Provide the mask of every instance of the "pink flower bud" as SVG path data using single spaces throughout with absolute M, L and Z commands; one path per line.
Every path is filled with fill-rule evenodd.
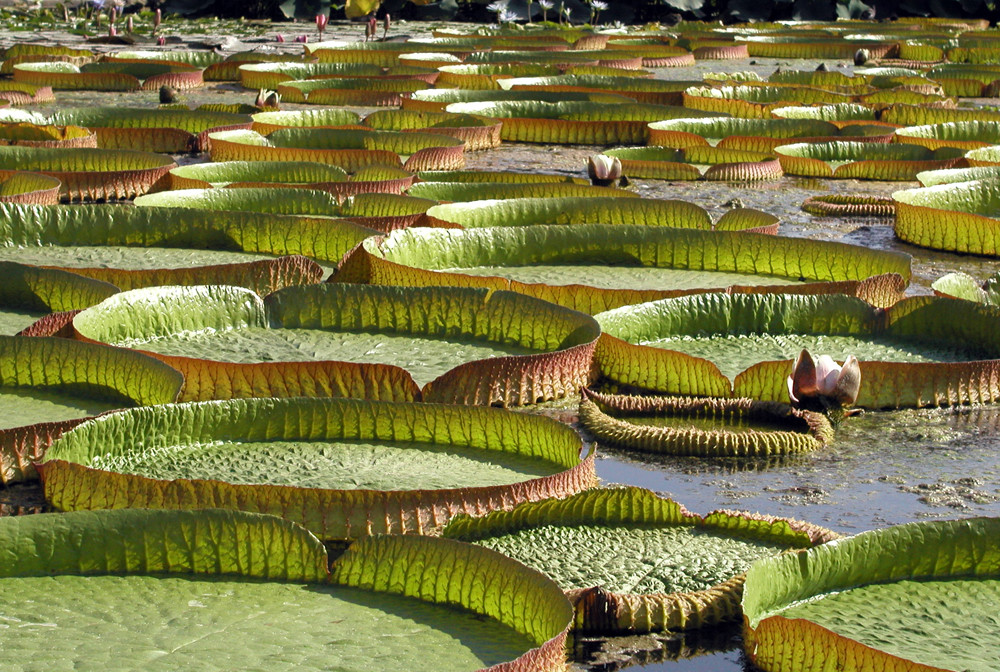
M 295 38 L 295 42 L 300 43 L 307 43 L 308 41 L 308 36 L 304 35 L 300 35 Z
M 115 37 L 117 34 L 117 30 L 114 24 L 109 25 L 109 33 L 108 33 L 110 37 Z
M 157 45 L 160 46 L 164 46 L 166 43 L 166 38 L 162 36 L 157 39 Z
M 157 9 L 155 13 L 153 27 L 154 25 L 154 29 L 158 27 L 161 23 L 162 19 L 162 9 Z
M 391 22 L 390 14 L 386 13 L 383 24 L 384 31 L 383 35 L 383 39 L 385 39 L 390 28 Z
M 324 14 L 317 14 L 315 18 L 316 26 L 321 33 L 328 24 L 328 15 Z
M 276 35 L 276 41 L 280 43 L 284 43 L 285 42 L 285 38 L 281 34 L 277 34 L 279 35 Z
M 117 16 L 117 10 L 116 8 L 112 8 L 109 14 L 109 21 L 112 25 L 116 22 Z
M 127 31 L 130 35 L 132 33 L 134 29 L 134 25 L 133 18 L 132 16 L 129 16 L 127 20 Z

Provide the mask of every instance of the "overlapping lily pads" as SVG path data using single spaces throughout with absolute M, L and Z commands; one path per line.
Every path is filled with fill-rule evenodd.
M 734 395 L 766 400 L 787 400 L 786 380 L 792 369 L 791 357 L 803 347 L 842 360 L 852 353 L 861 361 L 861 390 L 856 404 L 870 408 L 929 406 L 988 402 L 1000 396 L 995 380 L 999 350 L 990 326 L 995 308 L 931 297 L 913 297 L 880 310 L 857 298 L 835 295 L 807 296 L 777 295 L 703 295 L 666 300 L 618 309 L 596 316 L 604 331 L 594 358 L 611 380 L 661 392 L 724 397 Z
M 402 101 L 401 109 L 408 110 L 443 111 L 451 104 L 464 103 L 507 102 L 519 102 L 536 101 L 556 104 L 567 102 L 626 103 L 634 102 L 633 98 L 613 93 L 559 92 L 444 89 L 429 89 L 416 92 Z
M 333 194 L 340 199 L 364 193 L 378 193 L 399 194 L 408 188 L 416 178 L 413 174 L 398 167 L 373 165 L 362 168 L 352 175 L 337 166 L 312 162 L 288 161 L 231 161 L 181 166 L 170 171 L 171 188 L 181 190 L 212 188 L 268 188 L 284 186 L 323 190 Z
M 60 196 L 70 201 L 120 199 L 126 199 L 145 193 L 176 165 L 170 156 L 132 150 L 77 149 L 61 149 L 32 147 L 0 146 L 0 176 L 7 176 L 19 171 L 31 171 L 57 178 L 61 183 Z
M 365 166 L 376 164 L 402 166 L 410 171 L 458 169 L 464 166 L 464 142 L 455 138 L 427 133 L 410 133 L 387 131 L 364 131 L 316 128 L 289 128 L 277 130 L 266 136 L 247 130 L 211 133 L 209 137 L 212 142 L 211 155 L 213 161 L 312 161 L 337 165 L 352 173 Z
M 479 514 L 494 507 L 509 509 L 523 502 L 568 495 L 595 485 L 593 454 L 581 460 L 581 439 L 569 428 L 553 420 L 496 409 L 444 405 L 319 398 L 257 399 L 186 403 L 130 410 L 86 422 L 51 446 L 41 467 L 47 499 L 59 510 L 134 508 L 198 508 L 206 505 L 276 515 L 301 524 L 323 539 L 351 539 L 380 533 L 425 534 L 440 528 L 457 513 Z
M 632 178 L 645 178 L 675 180 L 705 180 L 747 182 L 780 179 L 783 175 L 781 164 L 773 153 L 738 149 L 695 145 L 677 149 L 662 147 L 640 147 L 606 150 L 603 154 L 620 159 L 624 174 Z
M 996 204 L 1000 195 L 1000 180 L 993 178 L 946 184 L 894 192 L 892 196 L 896 204 L 895 234 L 902 240 L 928 248 L 995 256 L 1000 255 L 1000 221 L 996 217 Z
M 573 610 L 557 587 L 542 575 L 488 550 L 439 539 L 392 536 L 360 540 L 331 565 L 323 544 L 303 528 L 273 517 L 216 510 L 189 511 L 109 511 L 54 514 L 2 520 L 0 531 L 8 552 L 0 571 L 8 618 L 42 620 L 58 628 L 61 636 L 52 639 L 49 628 L 26 628 L 6 640 L 9 656 L 29 657 L 42 665 L 75 664 L 86 666 L 98 661 L 106 670 L 125 670 L 138 657 L 151 657 L 174 669 L 220 664 L 251 668 L 325 670 L 334 665 L 343 670 L 366 671 L 377 656 L 390 655 L 401 665 L 415 670 L 430 658 L 456 672 L 490 668 L 548 672 L 565 666 L 565 641 Z M 43 606 L 36 601 L 40 592 L 47 594 Z
M 241 284 L 266 292 L 291 284 L 316 281 L 323 272 L 312 259 L 336 263 L 344 253 L 375 231 L 348 221 L 236 211 L 223 216 L 217 211 L 193 208 L 178 210 L 105 205 L 72 207 L 0 204 L 0 258 L 46 266 L 59 266 L 124 287 L 152 286 L 168 282 L 179 284 L 203 284 L 207 282 Z
M 834 243 L 741 232 L 680 229 L 664 226 L 582 224 L 498 227 L 463 230 L 411 229 L 394 233 L 382 240 L 369 239 L 350 254 L 333 279 L 338 282 L 361 282 L 384 285 L 459 286 L 514 290 L 592 314 L 620 306 L 666 297 L 711 291 L 766 292 L 872 292 L 887 305 L 897 300 L 902 290 L 895 281 L 870 287 L 861 282 L 870 276 L 893 272 L 909 278 L 909 256 Z M 743 218 L 739 208 L 726 214 L 741 224 L 763 224 L 756 218 Z M 585 199 L 584 204 L 603 199 Z
M 888 143 L 893 139 L 893 129 L 882 126 L 849 125 L 841 129 L 829 122 L 817 119 L 758 119 L 736 118 L 707 118 L 703 119 L 681 119 L 650 123 L 648 144 L 674 148 L 709 145 L 724 148 L 765 152 L 769 152 L 777 146 L 794 143 L 822 143 L 846 139 Z
M 808 547 L 834 538 L 838 535 L 810 524 L 719 510 L 704 517 L 693 514 L 677 503 L 640 488 L 595 489 L 563 499 L 521 505 L 512 511 L 491 513 L 481 518 L 459 517 L 445 528 L 444 535 L 492 548 L 548 574 L 563 588 L 576 606 L 576 629 L 586 632 L 617 633 L 699 628 L 738 619 L 743 574 L 756 558 L 778 555 L 787 550 Z
M 802 143 L 783 145 L 774 149 L 786 174 L 814 177 L 867 179 L 889 181 L 903 181 L 914 180 L 917 173 L 929 170 L 949 168 L 962 164 L 964 150 L 948 147 L 933 150 L 917 145 L 856 142 L 830 142 L 819 144 Z
M 336 386 L 366 391 L 352 395 L 383 399 L 418 399 L 453 403 L 519 405 L 571 395 L 590 379 L 590 362 L 598 331 L 591 317 L 515 293 L 469 288 L 414 288 L 327 284 L 288 288 L 272 294 L 264 301 L 248 290 L 233 287 L 159 288 L 123 293 L 74 318 L 75 331 L 88 339 L 134 347 L 150 352 L 186 374 L 185 401 L 256 396 L 325 396 Z
M 665 119 L 700 116 L 715 116 L 710 113 L 699 113 L 682 107 L 628 103 L 609 105 L 590 102 L 563 102 L 551 103 L 534 100 L 515 102 L 454 103 L 446 107 L 447 112 L 482 116 L 503 121 L 501 137 L 508 141 L 568 144 L 595 144 L 600 145 L 645 143 L 647 136 L 647 122 Z
M 74 148 L 92 148 L 97 147 L 97 137 L 95 133 L 79 126 L 60 126 L 49 124 L 39 124 L 26 122 L 16 123 L 8 123 L 0 122 L 0 145 L 15 145 L 31 147 Z
M 816 671 L 844 665 L 881 670 L 989 670 L 998 644 L 996 630 L 991 624 L 1000 587 L 999 560 L 1000 519 L 974 518 L 954 521 L 927 521 L 865 532 L 845 540 L 811 549 L 797 557 L 769 558 L 754 565 L 748 573 L 742 603 L 745 616 L 744 646 L 752 661 L 766 671 L 787 669 L 785 661 L 795 660 L 795 670 Z M 875 608 L 879 618 L 871 618 Z

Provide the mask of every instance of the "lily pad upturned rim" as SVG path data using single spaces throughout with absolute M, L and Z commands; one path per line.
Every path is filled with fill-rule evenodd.
M 765 559 L 755 563 L 748 573 L 742 600 L 744 614 L 744 647 L 751 659 L 765 669 L 775 669 L 770 664 L 793 655 L 803 663 L 796 669 L 811 672 L 861 658 L 868 667 L 889 670 L 917 670 L 929 672 L 941 669 L 913 662 L 863 644 L 801 618 L 790 619 L 779 614 L 767 615 L 798 600 L 806 600 L 824 593 L 866 585 L 907 580 L 990 577 L 997 578 L 997 558 L 1000 553 L 996 541 L 1000 536 L 1000 518 L 970 518 L 961 520 L 917 522 L 864 532 L 837 542 L 810 549 L 800 555 Z
M 472 542 L 487 537 L 550 524 L 574 526 L 586 524 L 640 526 L 688 526 L 756 539 L 766 539 L 795 548 L 805 548 L 839 538 L 837 533 L 812 524 L 790 519 L 723 510 L 714 511 L 705 516 L 691 513 L 683 505 L 642 488 L 628 486 L 586 490 L 563 499 L 553 499 L 522 504 L 511 510 L 491 512 L 481 517 L 457 516 L 442 530 L 443 537 Z M 741 614 L 739 600 L 745 575 L 736 575 L 728 580 L 703 590 L 685 593 L 626 594 L 609 592 L 600 586 L 565 590 L 575 608 L 575 629 L 582 632 L 619 633 L 638 633 L 677 629 L 693 629 L 739 619 Z
M 754 333 L 782 329 L 791 334 L 793 321 L 800 318 L 813 325 L 810 333 L 832 333 L 870 335 L 889 335 L 903 339 L 955 341 L 984 350 L 1000 351 L 992 323 L 1000 313 L 1000 308 L 928 296 L 905 298 L 885 308 L 877 308 L 860 298 L 842 295 L 742 294 L 702 294 L 624 307 L 595 316 L 603 328 L 594 360 L 607 378 L 655 394 L 677 394 L 722 397 L 740 396 L 780 402 L 788 397 L 786 381 L 793 369 L 793 360 L 761 361 L 740 372 L 731 383 L 712 361 L 667 349 L 633 343 L 660 335 L 677 335 L 699 323 L 693 315 L 705 315 L 728 322 L 726 333 Z M 991 403 L 1000 397 L 1000 390 L 993 382 L 1000 371 L 1000 358 L 983 358 L 953 362 L 908 362 L 862 361 L 858 406 L 871 409 Z M 683 313 L 682 331 L 664 331 L 663 319 L 678 325 L 676 318 Z M 824 320 L 823 315 L 837 314 L 837 321 Z M 719 331 L 713 326 L 700 329 Z M 775 321 L 779 308 L 782 318 Z
M 631 225 L 602 225 L 575 224 L 538 227 L 500 227 L 489 229 L 469 229 L 461 233 L 445 233 L 443 229 L 412 229 L 366 240 L 349 254 L 330 281 L 390 285 L 435 286 L 445 284 L 513 290 L 593 314 L 623 306 L 663 298 L 714 291 L 761 293 L 797 291 L 807 293 L 846 292 L 852 294 L 875 292 L 874 296 L 888 305 L 898 299 L 910 278 L 910 256 L 894 252 L 885 252 L 823 241 L 811 241 L 738 231 L 702 231 Z M 813 264 L 796 267 L 794 278 L 806 277 L 806 284 L 781 287 L 745 285 L 688 290 L 603 289 L 582 284 L 555 286 L 542 283 L 525 283 L 500 276 L 479 276 L 436 270 L 418 261 L 408 263 L 396 249 L 410 238 L 443 238 L 456 235 L 473 236 L 470 241 L 484 241 L 473 249 L 499 254 L 530 244 L 547 258 L 557 258 L 569 239 L 586 238 L 601 242 L 605 250 L 628 245 L 634 259 L 636 250 L 652 259 L 659 246 L 686 250 L 685 245 L 718 249 L 718 254 L 696 257 L 684 255 L 683 264 L 732 259 L 734 266 L 707 270 L 757 270 L 759 263 L 748 266 L 735 265 L 741 249 L 768 256 L 771 261 L 802 248 L 816 247 L 814 259 L 851 252 L 866 258 L 864 272 L 857 263 L 849 267 L 851 274 L 836 275 L 849 269 L 845 266 L 821 268 Z M 882 281 L 887 274 L 895 279 Z
M 208 506 L 277 515 L 301 524 L 323 539 L 351 539 L 380 533 L 431 534 L 459 512 L 479 515 L 493 508 L 510 508 L 519 503 L 568 495 L 596 485 L 593 450 L 581 458 L 582 441 L 572 429 L 552 419 L 493 408 L 444 404 L 376 401 L 342 398 L 250 398 L 185 403 L 130 409 L 84 421 L 53 443 L 39 467 L 48 501 L 59 510 L 141 508 L 187 509 Z M 187 440 L 197 442 L 238 439 L 244 441 L 369 439 L 457 445 L 485 451 L 498 450 L 537 456 L 563 468 L 550 476 L 531 477 L 513 484 L 433 489 L 382 490 L 318 488 L 263 484 L 239 484 L 197 478 L 169 480 L 108 471 L 87 464 L 94 456 L 125 453 L 136 448 L 138 436 L 146 447 Z
M 61 574 L 154 574 L 229 575 L 253 580 L 342 585 L 368 591 L 396 594 L 431 603 L 456 606 L 497 620 L 526 636 L 536 646 L 515 659 L 480 672 L 502 672 L 513 667 L 534 672 L 545 672 L 564 664 L 566 640 L 573 612 L 559 588 L 543 575 L 491 551 L 444 539 L 388 535 L 358 540 L 331 565 L 324 544 L 302 527 L 273 516 L 212 509 L 181 511 L 127 509 L 114 511 L 89 511 L 6 518 L 0 524 L 0 535 L 10 550 L 0 568 L 1 577 L 51 576 Z M 212 539 L 214 543 L 194 543 L 199 539 Z M 425 581 L 430 574 L 437 580 Z
M 0 175 L 12 174 L 26 169 L 59 179 L 62 184 L 60 191 L 61 196 L 70 200 L 125 199 L 146 193 L 159 180 L 178 164 L 168 155 L 131 150 L 109 150 L 89 148 L 78 148 L 70 149 L 0 146 L 0 160 L 7 164 L 13 161 L 15 168 L 0 168 Z M 96 163 L 97 169 L 90 168 Z M 125 165 L 115 165 L 119 161 Z
M 33 387 L 47 390 L 64 388 L 114 395 L 135 404 L 153 404 L 173 402 L 178 398 L 184 378 L 178 371 L 152 358 L 128 350 L 96 344 L 88 344 L 62 338 L 0 336 L 0 381 L 4 386 Z M 0 430 L 0 482 L 5 484 L 37 478 L 34 463 L 61 432 L 83 421 L 71 420 L 56 422 L 42 422 L 24 426 Z
M 523 405 L 573 394 L 589 379 L 591 359 L 600 332 L 593 318 L 543 300 L 512 292 L 466 287 L 394 287 L 325 283 L 284 288 L 262 300 L 250 290 L 234 287 L 162 287 L 117 294 L 74 318 L 74 333 L 83 339 L 100 341 L 153 336 L 142 331 L 142 323 L 132 332 L 115 318 L 109 323 L 101 323 L 111 315 L 130 316 L 134 300 L 145 299 L 135 309 L 153 310 L 153 304 L 173 301 L 181 317 L 172 324 L 160 319 L 145 322 L 146 327 L 167 332 L 209 328 L 237 328 L 270 322 L 291 327 L 339 330 L 441 334 L 470 332 L 485 340 L 497 340 L 493 332 L 504 333 L 512 312 L 519 312 L 517 342 L 537 351 L 529 354 L 487 358 L 459 364 L 420 389 L 406 370 L 390 364 L 357 364 L 335 361 L 268 362 L 252 364 L 236 364 L 205 359 L 146 353 L 184 372 L 186 379 L 183 401 L 258 396 L 266 389 L 274 396 L 358 396 L 332 393 L 324 387 L 347 377 L 367 391 L 369 398 L 400 400 L 408 399 L 478 405 Z M 201 303 L 213 309 L 203 316 L 190 310 Z M 449 321 L 436 322 L 438 313 Z
M 903 241 L 926 248 L 1000 257 L 1000 219 L 989 215 L 989 209 L 982 207 L 994 202 L 1000 187 L 1000 178 L 987 178 L 960 182 L 949 182 L 926 187 L 896 191 L 891 195 L 896 204 L 895 235 Z
M 580 418 L 585 427 L 601 441 L 623 448 L 668 455 L 708 457 L 766 457 L 814 451 L 833 442 L 833 427 L 823 414 L 791 408 L 787 403 L 739 398 L 723 399 L 715 398 L 644 396 L 596 393 L 584 387 L 580 410 Z M 724 428 L 704 430 L 694 428 L 655 426 L 636 424 L 622 418 L 636 415 L 664 415 L 681 418 L 706 416 L 764 421 L 789 425 L 787 430 L 755 430 L 744 432 L 732 432 Z

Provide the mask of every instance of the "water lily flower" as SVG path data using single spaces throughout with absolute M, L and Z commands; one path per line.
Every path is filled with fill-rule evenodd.
M 543 15 L 542 19 L 545 23 L 547 20 L 547 11 L 553 8 L 554 4 L 553 0 L 539 0 L 539 6 L 541 7 Z
M 134 24 L 133 17 L 129 16 L 127 19 L 126 27 L 128 35 L 132 33 L 134 29 Z
M 109 34 L 108 32 L 109 37 L 113 37 L 117 36 L 117 31 L 116 27 L 113 23 L 109 25 Z
M 376 35 L 377 29 L 377 23 L 376 19 L 373 14 L 369 19 L 367 23 L 366 30 L 366 41 L 369 37 L 374 40 Z
M 295 42 L 300 43 L 308 43 L 308 36 L 304 35 L 300 35 L 295 38 Z
M 279 34 L 277 35 L 276 36 L 276 41 L 280 43 L 284 43 L 285 41 L 285 39 L 283 35 Z
M 322 35 L 325 28 L 327 26 L 329 17 L 325 14 L 317 14 L 315 17 L 315 21 L 320 38 L 322 38 Z
M 609 6 L 608 3 L 601 0 L 592 0 L 590 6 L 592 15 L 591 18 L 591 23 L 596 25 L 601 11 L 607 10 Z
M 257 108 L 266 108 L 277 109 L 280 104 L 280 95 L 276 91 L 264 89 L 260 89 L 254 104 Z
M 591 156 L 588 160 L 588 174 L 593 185 L 598 186 L 608 186 L 621 179 L 623 170 L 620 158 L 608 156 L 604 154 L 597 154 Z
M 160 25 L 162 20 L 162 9 L 157 9 L 154 16 L 153 27 L 154 33 Z
M 814 360 L 807 350 L 803 349 L 796 359 L 792 375 L 787 380 L 789 396 L 794 405 L 818 405 L 822 410 L 849 407 L 855 403 L 859 393 L 861 378 L 860 364 L 854 355 L 849 355 L 841 367 L 829 355 L 822 355 Z
M 157 45 L 160 46 L 165 46 L 166 42 L 166 38 L 162 36 L 157 39 Z
M 390 14 L 386 13 L 383 23 L 384 32 L 383 33 L 383 41 L 385 41 L 390 28 L 391 22 Z

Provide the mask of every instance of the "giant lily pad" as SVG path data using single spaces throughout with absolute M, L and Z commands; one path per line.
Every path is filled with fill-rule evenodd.
M 441 112 L 410 110 L 380 110 L 368 115 L 364 120 L 364 124 L 375 129 L 414 131 L 447 135 L 463 140 L 467 150 L 474 151 L 498 147 L 501 143 L 501 122 L 494 122 L 470 115 L 456 114 Z
M 565 182 L 538 182 L 530 183 L 498 182 L 494 183 L 473 181 L 461 182 L 427 181 L 412 185 L 407 193 L 414 197 L 424 198 L 448 202 L 461 202 L 508 199 L 543 198 L 605 198 L 609 197 L 626 198 L 637 198 L 638 194 L 623 189 L 577 184 Z M 445 222 L 443 219 L 433 223 Z
M 843 179 L 847 178 L 898 181 L 914 180 L 917 173 L 928 170 L 950 168 L 961 162 L 962 150 L 948 147 L 932 150 L 916 145 L 855 142 L 830 142 L 821 144 L 800 143 L 784 145 L 774 149 L 786 174 L 805 176 Z
M 600 145 L 645 143 L 647 135 L 647 122 L 681 117 L 712 116 L 708 113 L 698 113 L 686 108 L 636 103 L 626 103 L 611 105 L 589 102 L 566 102 L 552 103 L 530 100 L 519 102 L 454 103 L 445 108 L 448 112 L 476 115 L 503 121 L 501 137 L 509 141 L 569 144 L 595 144 Z
M 246 399 L 169 405 L 148 409 L 133 409 L 82 424 L 51 447 L 41 467 L 48 501 L 61 510 L 104 508 L 195 508 L 208 505 L 276 515 L 298 522 L 323 539 L 350 539 L 378 533 L 424 534 L 436 530 L 458 512 L 474 513 L 555 496 L 565 496 L 596 485 L 593 455 L 580 459 L 581 439 L 569 428 L 551 419 L 495 409 L 411 403 L 299 398 L 295 399 Z
M 636 102 L 633 98 L 611 93 L 517 91 L 493 90 L 432 89 L 427 89 L 413 94 L 402 101 L 402 110 L 444 111 L 448 105 L 459 103 L 504 102 L 517 102 L 536 101 L 556 104 L 566 102 L 629 103 Z
M 35 338 L 0 336 L 0 393 L 3 397 L 5 413 L 0 430 L 0 483 L 14 482 L 36 477 L 33 461 L 40 457 L 52 439 L 84 418 L 109 410 L 140 404 L 158 404 L 172 402 L 177 398 L 183 379 L 178 372 L 150 357 L 127 350 L 57 338 Z
M 838 535 L 807 523 L 722 511 L 703 517 L 691 513 L 678 503 L 638 488 L 595 489 L 563 499 L 524 504 L 508 512 L 495 512 L 479 518 L 458 517 L 444 529 L 445 536 L 492 548 L 548 574 L 569 595 L 576 608 L 576 629 L 591 632 L 645 632 L 670 629 L 693 629 L 738 619 L 743 574 L 754 560 L 834 539 Z
M 8 552 L 0 568 L 5 618 L 47 623 L 51 628 L 23 628 L 6 640 L 7 654 L 49 666 L 99 664 L 110 672 L 133 668 L 137 658 L 152 659 L 173 670 L 219 664 L 251 669 L 318 671 L 334 666 L 345 671 L 369 670 L 373 659 L 388 655 L 400 666 L 416 670 L 432 659 L 439 670 L 458 671 L 513 669 L 544 672 L 564 666 L 566 634 L 573 611 L 557 587 L 536 572 L 488 550 L 445 540 L 394 536 L 360 540 L 328 569 L 329 559 L 321 542 L 300 527 L 273 517 L 217 510 L 185 511 L 124 510 L 45 515 L 3 520 L 0 531 Z
M 350 110 L 335 108 L 322 108 L 324 109 L 295 110 L 260 112 L 253 115 L 253 130 L 263 135 L 267 135 L 282 128 L 355 128 L 361 123 L 361 117 L 355 112 Z
M 859 282 L 872 275 L 895 272 L 909 278 L 909 256 L 832 243 L 743 232 L 690 230 L 659 226 L 573 224 L 572 225 L 514 226 L 464 230 L 418 229 L 396 232 L 384 239 L 366 241 L 348 256 L 333 281 L 393 285 L 452 285 L 508 289 L 538 297 L 590 313 L 663 297 L 722 290 L 762 292 L 861 292 Z M 887 303 L 898 298 L 898 289 L 891 289 Z M 604 199 L 584 199 L 583 204 Z
M 386 231 L 411 225 L 424 218 L 424 213 L 436 203 L 430 200 L 391 194 L 371 193 L 361 194 L 341 203 L 335 183 L 319 184 L 321 189 L 303 189 L 294 190 L 264 187 L 246 187 L 238 189 L 187 189 L 151 194 L 135 199 L 135 205 L 143 207 L 215 210 L 226 214 L 219 217 L 236 221 L 247 215 L 274 213 L 316 224 L 329 223 L 331 232 L 353 222 L 359 225 L 355 229 L 360 233 L 363 227 Z M 374 173 L 376 178 L 390 167 L 368 166 L 355 173 L 363 185 L 365 174 Z M 328 262 L 338 260 L 323 256 Z
M 780 163 L 773 153 L 697 145 L 678 149 L 659 147 L 640 147 L 606 150 L 603 154 L 620 159 L 624 174 L 630 177 L 675 180 L 692 180 L 701 179 L 719 181 L 734 181 L 743 182 L 780 179 L 783 174 Z
M 742 603 L 745 616 L 745 647 L 752 661 L 765 670 L 787 670 L 785 661 L 795 660 L 795 669 L 805 672 L 840 666 L 891 671 L 990 670 L 999 644 L 993 623 L 1000 583 L 997 567 L 1000 560 L 1000 518 L 975 518 L 955 521 L 927 521 L 865 532 L 837 543 L 816 547 L 796 557 L 770 558 L 755 564 L 748 573 Z
M 281 82 L 316 78 L 351 77 L 374 78 L 383 75 L 383 68 L 377 65 L 365 63 L 302 63 L 283 61 L 284 62 L 244 64 L 239 66 L 238 78 L 242 86 L 249 89 L 275 89 Z
M 146 350 L 186 373 L 185 400 L 257 396 L 268 391 L 272 396 L 327 395 L 321 377 L 336 379 L 370 373 L 372 390 L 391 399 L 415 397 L 420 386 L 424 400 L 457 403 L 518 405 L 572 395 L 590 376 L 590 358 L 598 333 L 592 318 L 539 300 L 512 293 L 468 288 L 403 288 L 327 284 L 281 290 L 262 301 L 250 291 L 233 287 L 161 288 L 123 293 L 74 318 L 74 329 L 86 338 Z M 520 315 L 516 324 L 510 321 L 513 314 Z
M 0 178 L 0 202 L 7 203 L 17 203 L 37 205 L 53 205 L 59 203 L 59 194 L 61 183 L 57 178 L 42 174 L 27 172 L 14 172 Z
M 14 335 L 29 327 L 41 318 L 52 312 L 60 313 L 70 311 L 77 311 L 95 304 L 117 292 L 119 288 L 107 282 L 87 278 L 79 274 L 58 269 L 40 267 L 0 260 L 0 334 Z
M 680 119 L 650 123 L 648 144 L 676 148 L 711 145 L 722 148 L 769 152 L 777 146 L 793 143 L 824 143 L 847 138 L 886 143 L 892 140 L 892 129 L 881 126 L 850 125 L 841 129 L 832 123 L 816 119 L 757 119 L 735 118 L 708 118 L 704 119 Z
M 439 68 L 441 75 L 435 84 L 440 88 L 476 89 L 494 89 L 505 88 L 500 85 L 501 80 L 517 77 L 527 77 L 553 75 L 559 74 L 559 68 L 553 65 L 535 64 L 516 64 L 512 65 L 496 64 L 466 64 L 444 66 Z
M 60 194 L 64 199 L 76 200 L 127 199 L 144 193 L 177 165 L 169 156 L 138 151 L 91 149 L 62 149 L 8 146 L 0 146 L 0 177 L 26 170 L 45 174 L 59 179 L 61 183 Z
M 182 166 L 171 170 L 171 188 L 179 190 L 214 188 L 265 188 L 286 186 L 327 191 L 340 199 L 364 193 L 380 193 L 399 194 L 408 188 L 416 178 L 413 174 L 398 167 L 372 165 L 361 169 L 351 176 L 338 166 L 309 162 L 285 161 L 261 161 L 257 162 L 233 161 Z
M 227 131 L 209 134 L 212 142 L 211 156 L 213 161 L 242 161 L 287 160 L 312 161 L 337 165 L 351 173 L 365 166 L 374 164 L 401 165 L 408 170 L 449 170 L 464 167 L 464 142 L 454 138 L 426 133 L 409 133 L 386 131 L 365 131 L 330 129 L 288 128 L 277 130 L 265 137 L 253 131 Z
M 795 104 L 831 104 L 852 102 L 850 96 L 809 87 L 787 87 L 742 85 L 716 88 L 708 87 L 691 87 L 683 93 L 684 107 L 706 112 L 705 116 L 717 116 L 729 114 L 737 117 L 752 118 L 769 118 L 771 109 L 789 106 Z
M 208 151 L 208 132 L 251 127 L 252 120 L 246 115 L 198 110 L 181 110 L 165 109 L 157 110 L 125 109 L 114 107 L 95 107 L 61 110 L 50 117 L 53 123 L 82 125 L 96 132 L 99 146 L 108 149 L 129 149 L 176 154 L 180 153 Z
M 902 240 L 928 248 L 995 256 L 1000 255 L 1000 221 L 995 217 L 1000 196 L 1000 180 L 992 178 L 932 186 L 894 192 L 892 196 L 896 204 L 895 234 Z
M 0 145 L 16 145 L 30 147 L 74 148 L 92 148 L 97 147 L 97 136 L 87 129 L 79 126 L 58 126 L 49 124 L 21 123 L 6 123 L 0 122 Z
M 857 298 L 835 295 L 805 296 L 777 295 L 705 295 L 663 300 L 609 311 L 596 317 L 605 331 L 594 358 L 608 378 L 637 387 L 673 393 L 728 396 L 732 394 L 766 400 L 787 400 L 786 378 L 792 371 L 791 357 L 804 347 L 842 360 L 852 353 L 861 361 L 861 390 L 856 404 L 870 408 L 925 406 L 987 402 L 1000 395 L 992 379 L 1000 350 L 989 325 L 995 309 L 952 300 L 927 297 L 905 299 L 885 309 L 878 309 Z
M 196 263 L 245 261 L 285 255 L 303 255 L 313 259 L 335 263 L 362 239 L 377 232 L 349 221 L 301 217 L 263 212 L 227 212 L 223 217 L 219 211 L 199 208 L 175 209 L 104 205 L 72 207 L 0 204 L 0 255 L 27 263 L 84 267 L 107 266 L 114 268 L 162 268 L 171 261 L 182 268 Z
M 933 150 L 942 147 L 955 147 L 967 149 L 974 149 L 1000 143 L 1000 122 L 988 121 L 965 121 L 916 126 L 897 129 L 896 136 L 899 142 L 924 146 Z
M 414 92 L 430 88 L 430 84 L 422 79 L 413 78 L 403 79 L 363 79 L 329 79 L 293 80 L 280 83 L 276 88 L 279 95 L 287 102 L 326 105 L 384 106 L 395 107 L 401 105 L 402 100 Z
M 626 95 L 638 102 L 659 105 L 679 105 L 683 102 L 682 91 L 692 86 L 695 82 L 681 82 L 639 78 L 591 75 L 561 75 L 550 77 L 517 77 L 499 81 L 500 88 L 516 91 L 570 92 L 609 93 Z

